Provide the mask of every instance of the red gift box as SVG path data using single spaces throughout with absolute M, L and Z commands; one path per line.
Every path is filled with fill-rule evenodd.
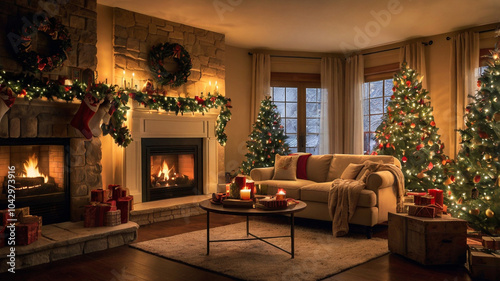
M 428 191 L 429 195 L 433 196 L 435 199 L 435 204 L 441 206 L 442 208 L 443 204 L 443 190 L 437 189 L 429 189 Z
M 110 204 L 111 208 L 109 211 L 116 211 L 117 209 L 116 205 L 116 201 L 115 200 L 111 200 L 111 199 L 105 202 L 108 204 Z
M 116 200 L 121 197 L 121 189 L 120 185 L 108 185 L 109 194 L 112 200 Z
M 102 203 L 97 205 L 96 218 L 96 226 L 105 226 L 106 224 L 106 213 L 110 211 L 111 207 L 111 205 L 110 204 Z
M 415 206 L 412 205 L 408 206 L 408 215 L 416 216 L 421 217 L 425 217 L 432 218 L 436 217 L 437 213 L 436 212 L 436 208 L 435 208 L 431 206 Z
M 234 181 L 239 187 L 241 189 L 245 188 L 246 186 L 246 177 L 244 176 L 237 176 Z
M 29 215 L 27 216 L 23 216 L 21 223 L 37 223 L 38 225 L 37 234 L 39 239 L 41 237 L 42 233 L 42 218 L 41 216 L 37 216 Z
M 30 223 L 18 223 L 15 228 L 16 230 L 16 245 L 28 245 L 38 240 L 38 228 L 39 224 L 37 222 L 34 222 Z
M 97 209 L 98 209 L 97 205 L 87 205 L 85 206 L 84 217 L 84 227 L 95 227 L 96 225 Z
M 105 190 L 101 189 L 91 190 L 91 202 L 97 202 L 101 203 L 106 201 L 107 199 L 107 198 Z
M 427 196 L 422 196 L 420 199 L 420 204 L 415 204 L 418 205 L 422 205 L 424 206 L 431 205 L 435 204 L 435 200 L 433 196 L 429 195 L 425 195 Z
M 132 204 L 133 197 L 131 196 L 126 196 L 128 197 L 119 198 L 117 201 L 117 207 L 121 212 L 121 223 L 127 223 L 129 219 L 129 216 Z

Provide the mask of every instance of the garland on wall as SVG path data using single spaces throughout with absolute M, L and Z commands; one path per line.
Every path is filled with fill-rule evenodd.
M 186 112 L 199 113 L 203 114 L 213 108 L 221 108 L 217 118 L 216 133 L 217 140 L 224 147 L 228 138 L 224 131 L 227 124 L 231 119 L 230 104 L 231 100 L 216 93 L 205 96 L 185 97 L 169 97 L 161 95 L 156 91 L 148 89 L 141 91 L 120 88 L 116 85 L 109 85 L 101 83 L 89 85 L 76 81 L 70 86 L 64 85 L 64 81 L 49 81 L 45 82 L 31 75 L 23 74 L 17 74 L 0 71 L 0 84 L 2 89 L 7 89 L 16 97 L 23 97 L 29 101 L 40 98 L 46 98 L 50 101 L 56 99 L 67 101 L 77 99 L 82 101 L 90 94 L 94 100 L 101 101 L 108 100 L 111 105 L 108 111 L 110 118 L 109 122 L 104 122 L 101 127 L 104 135 L 109 134 L 119 146 L 125 147 L 133 140 L 129 130 L 125 124 L 127 111 L 130 109 L 127 105 L 130 99 L 137 101 L 146 108 L 154 110 L 163 110 L 182 115 Z

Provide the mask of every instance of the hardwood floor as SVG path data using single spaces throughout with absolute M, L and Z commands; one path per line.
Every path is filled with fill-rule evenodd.
M 184 280 L 188 281 L 203 280 L 234 280 L 228 277 L 180 263 L 171 261 L 127 246 L 123 246 L 114 249 L 88 254 L 64 260 L 17 271 L 15 274 L 8 273 L 0 274 L 0 280 L 37 280 L 62 280 L 67 281 L 80 280 L 91 281 L 95 280 L 118 281 L 129 281 Z M 401 280 L 452 281 L 471 280 L 464 267 L 456 266 L 445 266 L 425 267 L 396 255 L 388 254 L 325 279 L 329 281 L 360 280 Z M 144 226 L 139 229 L 139 236 L 137 242 L 175 235 L 192 231 L 205 229 L 206 215 L 201 215 L 193 217 L 175 220 Z M 211 227 L 215 227 L 245 221 L 244 217 L 211 214 Z M 331 228 L 330 224 L 325 222 L 297 219 L 295 224 L 301 224 L 316 228 Z M 387 227 L 381 226 L 375 229 L 374 237 L 387 237 Z M 353 229 L 353 231 L 362 231 L 362 229 Z

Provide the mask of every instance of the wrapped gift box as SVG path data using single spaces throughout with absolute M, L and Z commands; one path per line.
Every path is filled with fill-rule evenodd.
M 38 227 L 37 232 L 38 238 L 40 238 L 42 234 L 42 218 L 41 216 L 37 216 L 30 215 L 26 216 L 23 216 L 21 223 L 38 223 Z
M 420 198 L 420 204 L 417 205 L 421 205 L 425 206 L 435 204 L 435 200 L 433 196 L 429 195 L 425 195 Z
M 106 190 L 101 189 L 97 189 L 95 190 L 91 190 L 91 202 L 97 202 L 102 203 L 106 201 L 108 196 Z
M 87 205 L 85 206 L 84 215 L 84 227 L 95 227 L 96 225 L 97 209 L 97 205 Z
M 106 226 L 113 226 L 120 225 L 121 223 L 121 211 L 119 210 L 113 210 L 115 211 L 110 211 L 106 213 Z
M 492 281 L 500 279 L 500 253 L 497 251 L 492 251 L 480 246 L 468 246 L 468 257 L 467 266 L 471 275 L 474 280 L 478 279 L 483 280 L 490 280 Z
M 494 250 L 500 250 L 500 237 L 494 237 L 486 236 L 482 236 L 482 246 L 487 249 Z
M 106 221 L 106 213 L 110 211 L 111 209 L 111 205 L 106 203 L 99 203 L 101 204 L 97 204 L 96 217 L 96 226 L 105 226 L 106 224 L 105 219 Z
M 36 222 L 31 222 L 33 223 L 18 223 L 15 228 L 16 230 L 16 245 L 28 245 L 38 240 L 38 225 L 40 225 Z
M 428 206 L 410 206 L 412 205 L 408 206 L 408 215 L 422 217 L 435 218 L 437 214 L 436 209 L 436 208 Z
M 119 198 L 117 201 L 117 207 L 121 212 L 121 223 L 127 223 L 129 219 L 130 212 L 132 204 L 133 197 L 131 196 L 126 196 L 128 197 Z

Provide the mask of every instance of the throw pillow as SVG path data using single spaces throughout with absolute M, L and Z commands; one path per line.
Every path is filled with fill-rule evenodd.
M 340 177 L 342 179 L 356 179 L 357 176 L 360 172 L 364 166 L 364 164 L 358 164 L 350 163 L 347 167 L 343 172 Z
M 368 160 L 363 163 L 363 167 L 359 173 L 356 178 L 356 180 L 365 181 L 366 181 L 367 178 L 369 174 L 376 171 L 383 163 L 383 161 L 378 161 L 376 162 Z
M 308 158 L 313 154 L 309 153 L 302 153 L 301 152 L 297 153 L 289 154 L 289 156 L 294 156 L 298 155 L 299 157 L 297 163 L 297 170 L 296 175 L 297 179 L 303 179 L 307 180 L 307 168 L 306 170 L 307 162 Z
M 276 154 L 275 162 L 275 166 L 273 180 L 295 180 L 297 179 L 296 174 L 297 167 L 297 163 L 299 156 L 283 156 Z

